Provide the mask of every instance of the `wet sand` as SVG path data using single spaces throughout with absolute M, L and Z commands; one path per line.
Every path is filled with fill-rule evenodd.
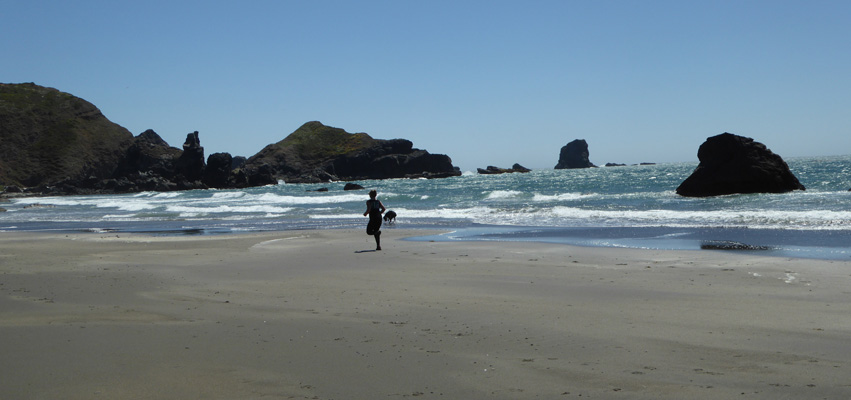
M 236 235 L 162 237 L 122 234 L 54 234 L 0 233 L 0 399 L 375 399 L 380 398 L 525 399 L 597 398 L 601 399 L 850 398 L 851 390 L 851 262 L 774 258 L 715 251 L 665 251 L 574 247 L 554 244 L 503 242 L 417 242 L 398 239 L 427 232 L 385 228 L 380 252 L 373 251 L 374 242 L 359 230 L 297 231 Z

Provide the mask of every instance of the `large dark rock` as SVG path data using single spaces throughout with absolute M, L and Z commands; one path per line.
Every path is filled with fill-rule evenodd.
M 415 149 L 410 141 L 402 139 L 385 140 L 374 139 L 365 133 L 349 133 L 341 129 L 326 126 L 316 121 L 305 124 L 281 141 L 267 146 L 258 153 L 247 160 L 246 169 L 259 165 L 267 165 L 273 169 L 275 177 L 291 183 L 311 183 L 333 181 L 344 181 L 397 178 L 435 178 L 461 175 L 460 171 L 453 166 L 449 157 L 445 155 L 431 154 L 424 150 Z
M 590 162 L 589 155 L 590 155 L 587 142 L 583 139 L 578 139 L 570 142 L 561 148 L 558 162 L 554 169 L 592 168 L 596 166 Z
M 232 186 L 230 182 L 233 158 L 229 153 L 213 153 L 208 158 L 202 181 L 203 183 L 212 188 L 227 188 Z
M 183 147 L 183 152 L 177 160 L 175 164 L 175 172 L 183 177 L 184 180 L 189 182 L 198 181 L 202 178 L 206 164 L 204 158 L 204 149 L 200 144 L 199 133 L 197 131 L 188 134 Z
M 181 154 L 180 150 L 170 146 L 155 132 L 149 129 L 137 136 L 127 150 L 112 175 L 113 178 L 127 177 L 142 174 L 152 175 L 170 179 L 174 177 L 174 164 Z
M 691 197 L 701 197 L 743 193 L 780 193 L 805 189 L 779 155 L 775 154 L 764 145 L 749 138 L 727 133 L 708 138 L 699 148 L 698 153 L 699 164 L 693 172 L 676 190 L 679 195 Z

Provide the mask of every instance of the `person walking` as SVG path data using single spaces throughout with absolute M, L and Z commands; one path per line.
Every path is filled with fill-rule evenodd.
M 377 191 L 372 189 L 369 193 L 370 200 L 365 201 L 367 208 L 363 215 L 365 216 L 369 216 L 369 221 L 366 230 L 366 234 L 374 236 L 376 244 L 376 250 L 381 251 L 380 238 L 381 233 L 380 229 L 382 224 L 382 215 L 386 209 L 380 201 L 376 199 L 377 195 Z

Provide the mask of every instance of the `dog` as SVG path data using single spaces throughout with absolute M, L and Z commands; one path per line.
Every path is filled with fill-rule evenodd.
M 387 211 L 384 215 L 383 220 L 386 222 L 391 223 L 395 223 L 395 220 L 397 215 L 394 211 L 390 210 L 392 211 Z

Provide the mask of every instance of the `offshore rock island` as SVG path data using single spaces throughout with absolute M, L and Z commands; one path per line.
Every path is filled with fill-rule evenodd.
M 374 139 L 365 133 L 350 134 L 341 129 L 327 127 L 318 122 L 308 122 L 279 143 L 271 144 L 250 158 L 234 157 L 227 153 L 215 153 L 205 158 L 198 131 L 189 133 L 182 149 L 171 147 L 152 129 L 134 137 L 128 130 L 106 118 L 96 106 L 70 94 L 31 83 L 0 85 L 0 191 L 37 195 L 130 193 L 144 191 L 166 191 L 213 188 L 240 188 L 277 184 L 278 180 L 289 182 L 321 182 L 335 180 L 347 181 L 365 179 L 410 178 L 439 178 L 460 175 L 460 171 L 452 165 L 449 157 L 413 148 L 412 142 L 402 139 L 385 140 Z
M 676 190 L 677 194 L 688 197 L 704 197 L 734 194 L 763 193 L 784 193 L 796 190 L 806 190 L 782 158 L 767 148 L 764 144 L 757 142 L 753 139 L 725 132 L 719 135 L 708 138 L 698 149 L 699 164 L 693 172 Z
M 584 139 L 576 139 L 561 148 L 558 162 L 554 169 L 567 169 L 590 168 L 595 168 L 596 166 L 590 162 L 588 144 Z

